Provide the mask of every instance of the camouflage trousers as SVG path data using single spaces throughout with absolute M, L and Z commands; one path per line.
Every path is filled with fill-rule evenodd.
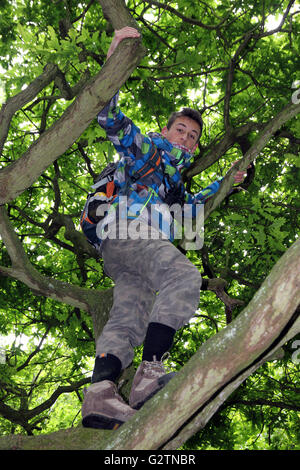
M 96 355 L 108 353 L 116 355 L 120 360 L 124 369 L 132 362 L 134 353 L 133 348 L 143 343 L 149 322 L 157 322 L 169 326 L 177 330 L 190 320 L 198 307 L 201 283 L 201 276 L 198 270 L 170 241 L 161 239 L 157 240 L 106 239 L 103 243 L 102 255 L 104 262 L 105 273 L 115 281 L 112 308 L 110 312 L 109 319 L 96 343 Z

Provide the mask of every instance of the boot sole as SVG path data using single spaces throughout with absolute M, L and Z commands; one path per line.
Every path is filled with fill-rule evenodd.
M 131 407 L 134 409 L 139 410 L 143 405 L 160 391 L 176 374 L 175 372 L 171 372 L 159 378 L 158 381 L 159 387 L 150 394 L 142 401 L 139 402 L 135 405 Z
M 118 420 L 114 418 L 110 418 L 102 415 L 95 414 L 91 414 L 82 419 L 82 425 L 87 428 L 102 429 L 111 430 L 115 430 L 119 428 L 124 422 L 125 421 Z

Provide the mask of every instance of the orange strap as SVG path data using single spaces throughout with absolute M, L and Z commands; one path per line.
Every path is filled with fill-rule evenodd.
M 107 183 L 106 188 L 106 196 L 109 198 L 111 198 L 114 192 L 114 190 L 115 186 L 114 181 L 111 181 Z

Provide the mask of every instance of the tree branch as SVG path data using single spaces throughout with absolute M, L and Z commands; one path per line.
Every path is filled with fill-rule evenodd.
M 66 386 L 59 386 L 52 394 L 49 398 L 39 405 L 34 408 L 30 410 L 24 410 L 21 412 L 5 404 L 0 402 L 0 414 L 6 419 L 16 424 L 23 426 L 24 428 L 28 428 L 28 421 L 32 419 L 44 411 L 48 409 L 55 403 L 59 396 L 65 393 L 70 393 L 76 390 L 86 384 L 90 382 L 90 378 L 84 378 L 79 381 Z
M 42 295 L 81 309 L 91 314 L 94 323 L 95 337 L 97 337 L 104 326 L 107 320 L 112 298 L 112 293 L 110 289 L 100 291 L 87 288 L 83 288 L 52 278 L 44 276 L 38 272 L 30 262 L 18 237 L 14 231 L 4 207 L 0 207 L 0 233 L 9 255 L 12 263 L 12 267 L 6 267 L 0 266 L 0 275 L 10 276 L 22 282 L 26 285 L 37 295 Z
M 264 126 L 258 123 L 248 123 L 236 129 L 232 129 L 225 134 L 217 143 L 214 140 L 207 150 L 207 153 L 199 158 L 197 158 L 185 174 L 186 178 L 190 178 L 200 173 L 215 163 L 222 156 L 237 142 L 240 137 L 247 135 L 251 132 L 255 130 L 259 129 Z
M 193 18 L 191 18 L 187 17 L 174 8 L 170 6 L 160 2 L 152 0 L 143 0 L 150 5 L 158 6 L 159 7 L 167 11 L 168 11 L 181 19 L 185 22 L 194 25 L 199 26 L 207 30 L 215 30 L 220 28 L 227 21 L 228 17 L 226 17 L 220 21 L 217 25 L 207 25 L 200 21 Z
M 277 28 L 273 29 L 273 30 L 262 33 L 258 35 L 258 37 L 259 39 L 264 37 L 272 35 L 280 31 L 282 28 L 288 15 L 291 8 L 295 2 L 295 0 L 290 0 L 290 1 L 280 23 Z
M 280 409 L 285 409 L 289 410 L 300 411 L 300 406 L 279 401 L 275 401 L 264 399 L 260 399 L 246 400 L 238 399 L 236 400 L 228 401 L 226 405 L 227 406 L 240 405 L 244 405 L 252 407 L 253 406 L 261 406 L 276 407 Z
M 47 85 L 53 81 L 56 76 L 58 72 L 58 67 L 53 64 L 47 64 L 44 69 L 43 73 L 38 77 L 25 89 L 13 97 L 8 99 L 3 105 L 0 112 L 0 154 L 1 154 L 7 137 L 11 120 L 16 111 L 23 107 L 27 103 L 33 100 L 39 92 L 43 90 Z
M 300 317 L 294 314 L 300 302 L 300 239 L 298 239 L 278 261 L 262 285 L 248 305 L 231 324 L 205 342 L 190 360 L 160 392 L 145 404 L 141 410 L 116 431 L 104 431 L 97 433 L 93 430 L 79 428 L 46 436 L 40 436 L 27 438 L 19 436 L 18 448 L 35 449 L 39 448 L 58 449 L 69 448 L 103 450 L 176 449 L 192 435 L 204 426 L 227 398 L 243 381 L 267 360 L 270 355 L 300 331 Z M 0 439 L 1 449 L 7 449 L 17 445 L 14 436 L 9 440 L 5 437 Z M 66 444 L 62 436 L 69 438 Z M 69 439 L 72 434 L 76 439 Z
M 137 29 L 139 29 L 138 25 L 133 17 L 132 17 L 123 0 L 98 0 L 100 5 L 101 5 L 103 14 L 106 19 L 110 22 L 114 30 L 118 30 L 125 26 L 131 26 Z
M 212 417 L 219 409 L 225 401 L 242 383 L 262 365 L 269 359 L 270 355 L 274 355 L 282 345 L 286 343 L 290 339 L 297 335 L 300 330 L 300 321 L 299 318 L 292 325 L 292 323 L 285 336 L 272 349 L 257 362 L 237 376 L 232 379 L 228 384 L 212 397 L 212 400 L 202 407 L 199 410 L 191 420 L 171 439 L 161 448 L 164 450 L 174 450 L 179 447 L 191 437 L 205 427 Z
M 243 41 L 238 48 L 233 57 L 230 61 L 228 74 L 226 86 L 226 90 L 224 104 L 224 126 L 226 130 L 230 130 L 230 103 L 232 88 L 234 77 L 235 68 L 239 57 L 241 53 L 245 50 L 249 43 L 252 37 L 253 33 L 253 29 L 246 33 Z
M 243 158 L 229 170 L 221 184 L 221 189 L 205 204 L 205 214 L 204 218 L 206 219 L 224 199 L 230 191 L 234 183 L 234 174 L 240 170 L 247 170 L 248 167 L 262 150 L 275 132 L 285 123 L 297 115 L 300 111 L 300 104 L 295 105 L 291 102 L 283 108 L 276 116 L 267 123 Z
M 30 353 L 27 358 L 25 362 L 17 368 L 18 373 L 19 372 L 26 367 L 34 356 L 40 352 L 42 344 L 46 338 L 51 328 L 51 326 L 48 326 L 40 341 L 35 350 Z
M 143 56 L 145 52 L 140 39 L 125 39 L 119 46 L 98 74 L 91 79 L 84 87 L 76 99 L 56 122 L 40 136 L 17 161 L 0 171 L 0 204 L 4 204 L 14 199 L 26 189 L 42 174 L 44 170 L 67 150 L 81 135 L 98 113 L 126 81 Z M 119 0 L 99 0 L 105 14 L 109 17 L 115 29 L 134 22 L 124 3 Z
M 300 320 L 298 316 L 294 319 L 294 313 L 300 303 L 300 240 L 297 240 L 280 259 L 248 305 L 231 324 L 209 339 L 171 381 L 128 422 L 113 437 L 106 449 L 145 449 L 145 445 L 150 449 L 162 448 L 169 439 L 173 439 L 181 428 L 191 422 L 191 416 L 194 420 L 201 411 L 215 411 L 227 397 L 242 381 L 262 364 L 270 354 L 286 341 L 289 335 L 295 336 L 300 329 Z M 122 446 L 120 447 L 120 437 L 122 437 Z M 143 432 L 135 432 L 140 428 Z M 176 441 L 176 448 L 180 447 Z M 186 438 L 180 442 L 185 442 Z

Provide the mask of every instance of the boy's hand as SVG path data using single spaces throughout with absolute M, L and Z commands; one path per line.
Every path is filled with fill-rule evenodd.
M 127 26 L 119 30 L 115 30 L 115 34 L 107 54 L 107 59 L 112 55 L 118 45 L 123 39 L 130 38 L 136 38 L 140 37 L 140 34 L 135 28 Z
M 234 176 L 234 180 L 235 184 L 238 184 L 244 181 L 245 177 L 247 173 L 246 171 L 238 171 Z M 231 169 L 238 161 L 238 160 L 233 163 L 232 162 Z

